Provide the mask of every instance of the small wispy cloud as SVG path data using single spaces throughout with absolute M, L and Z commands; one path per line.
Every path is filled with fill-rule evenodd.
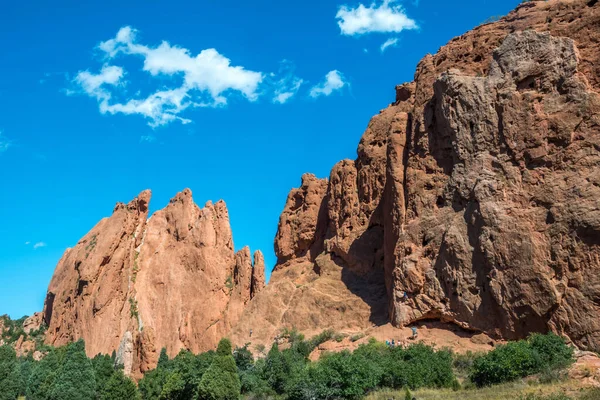
M 9 146 L 10 148 L 12 144 L 12 142 L 3 135 L 3 131 L 0 130 L 0 153 L 2 153 L 8 150 Z
M 272 79 L 279 75 L 280 78 L 275 80 L 272 84 L 274 89 L 272 102 L 280 104 L 284 104 L 294 96 L 296 95 L 300 88 L 304 84 L 304 80 L 298 77 L 294 73 L 294 64 L 284 59 L 281 63 L 279 73 L 276 75 L 271 73 L 271 79 Z
M 35 249 L 42 248 L 42 247 L 46 247 L 48 245 L 44 242 L 38 242 L 33 245 L 34 250 Z
M 339 8 L 336 17 L 340 29 L 342 34 L 350 36 L 361 35 L 372 33 L 398 33 L 407 30 L 419 29 L 416 21 L 408 17 L 404 9 L 399 5 L 395 5 L 396 0 L 384 0 L 382 4 L 378 5 L 373 2 L 369 7 L 361 4 L 354 8 L 351 8 L 345 5 Z
M 347 83 L 343 74 L 336 70 L 333 70 L 326 74 L 325 79 L 320 83 L 313 87 L 310 92 L 310 97 L 317 98 L 321 96 L 327 96 L 331 95 L 334 91 L 341 90 Z
M 155 136 L 151 135 L 145 135 L 140 137 L 140 143 L 152 143 L 156 141 L 157 139 Z
M 28 241 L 27 241 L 26 240 L 25 245 L 28 245 L 32 242 Z
M 381 45 L 380 50 L 382 53 L 385 52 L 386 49 L 390 47 L 395 47 L 398 45 L 399 41 L 399 39 L 397 38 L 390 38 L 387 40 Z

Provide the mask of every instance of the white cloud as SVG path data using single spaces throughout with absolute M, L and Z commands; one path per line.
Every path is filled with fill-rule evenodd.
M 76 76 L 74 80 L 87 94 L 104 102 L 108 101 L 111 97 L 110 93 L 103 86 L 107 85 L 112 86 L 119 84 L 124 75 L 124 71 L 121 67 L 115 66 L 104 65 L 99 74 L 94 74 L 87 71 L 80 71 Z
M 32 242 L 28 241 L 27 241 L 26 240 L 25 245 L 28 245 Z
M 2 153 L 6 151 L 12 144 L 12 142 L 5 137 L 4 135 L 3 137 L 3 133 L 0 129 L 0 153 Z
M 300 88 L 303 84 L 304 80 L 294 75 L 294 67 L 292 63 L 286 60 L 282 61 L 279 73 L 282 77 L 271 84 L 274 88 L 272 102 L 280 104 L 284 104 L 295 95 L 296 95 Z M 277 75 L 272 74 L 272 78 Z
M 44 242 L 38 242 L 33 245 L 34 250 L 35 249 L 42 248 L 42 247 L 46 247 L 48 245 Z
M 134 114 L 140 114 L 150 119 L 149 126 L 154 127 L 166 124 L 173 121 L 178 120 L 185 124 L 190 123 L 191 120 L 179 117 L 177 115 L 194 103 L 189 102 L 187 93 L 182 87 L 178 89 L 159 91 L 143 99 L 132 99 L 124 103 L 116 103 L 111 105 L 107 102 L 101 102 L 99 110 L 103 113 L 108 113 L 112 114 L 121 113 L 129 115 Z
M 399 5 L 393 5 L 397 0 L 384 0 L 382 4 L 378 6 L 374 3 L 367 7 L 361 3 L 355 8 L 351 8 L 347 6 L 341 6 L 338 10 L 336 17 L 342 34 L 351 36 L 372 33 L 398 33 L 404 30 L 418 29 L 418 25 L 415 21 L 407 16 L 403 8 Z
M 141 43 L 138 32 L 126 25 L 118 31 L 115 37 L 100 43 L 97 48 L 103 57 L 104 64 L 99 72 L 80 71 L 73 80 L 75 88 L 65 89 L 67 95 L 83 93 L 97 100 L 101 114 L 142 115 L 153 128 L 177 121 L 183 124 L 193 122 L 182 115 L 189 109 L 200 107 L 224 107 L 233 96 L 242 97 L 253 103 L 261 97 L 269 97 L 273 103 L 285 104 L 300 91 L 305 81 L 294 74 L 292 62 L 283 60 L 278 73 L 267 73 L 250 70 L 242 66 L 232 65 L 232 61 L 213 48 L 205 49 L 196 54 L 185 48 L 164 41 L 154 46 Z M 142 69 L 152 81 L 159 82 L 159 87 L 143 93 L 136 87 L 134 77 L 126 72 L 119 62 L 123 57 L 140 57 L 143 63 Z M 327 76 L 327 80 L 310 91 L 312 97 L 327 96 L 346 85 L 339 71 L 331 71 Z
M 259 95 L 259 86 L 264 78 L 264 74 L 246 69 L 240 66 L 232 66 L 230 60 L 213 48 L 203 50 L 194 57 L 188 49 L 172 45 L 164 40 L 157 48 L 137 43 L 137 31 L 129 27 L 122 27 L 114 38 L 101 43 L 98 47 L 105 55 L 105 60 L 113 63 L 119 54 L 141 56 L 143 60 L 143 70 L 154 76 L 159 75 L 182 79 L 182 84 L 169 88 L 164 88 L 146 97 L 127 99 L 123 102 L 111 102 L 112 97 L 106 87 L 110 85 L 115 86 L 123 83 L 124 70 L 120 67 L 105 65 L 99 74 L 93 74 L 88 71 L 79 72 L 75 80 L 85 93 L 97 99 L 102 113 L 138 114 L 150 119 L 149 126 L 156 127 L 177 120 L 185 124 L 191 120 L 177 116 L 189 107 L 216 107 L 226 105 L 230 94 L 237 91 L 250 101 L 256 101 Z
M 395 47 L 398 45 L 399 41 L 399 39 L 397 38 L 390 38 L 387 40 L 381 45 L 380 50 L 382 53 L 389 47 Z
M 314 98 L 320 97 L 322 95 L 327 96 L 331 95 L 334 91 L 342 89 L 347 83 L 343 75 L 337 70 L 333 70 L 328 73 L 325 78 L 324 81 L 313 87 L 310 92 L 310 96 Z

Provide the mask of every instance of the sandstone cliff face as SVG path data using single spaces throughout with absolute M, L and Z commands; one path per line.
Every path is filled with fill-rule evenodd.
M 241 312 L 252 296 L 264 287 L 264 264 L 260 253 L 254 256 L 259 263 L 257 273 L 253 272 L 247 247 L 235 256 L 227 209 L 224 202 L 208 203 L 201 210 L 193 201 L 191 191 L 186 189 L 173 198 L 168 205 L 148 218 L 149 191 L 145 191 L 127 205 L 117 204 L 112 216 L 103 220 L 72 249 L 67 250 L 57 267 L 49 287 L 44 310 L 44 318 L 48 328 L 46 342 L 57 346 L 82 337 L 86 342 L 86 350 L 90 356 L 100 353 L 109 354 L 116 349 L 119 362 L 123 364 L 127 373 L 134 374 L 147 371 L 155 366 L 161 348 L 166 347 L 170 356 L 175 356 L 183 347 L 196 352 L 212 349 L 238 319 Z M 256 281 L 252 287 L 252 276 Z
M 268 286 L 247 308 L 234 332 L 241 337 L 252 325 L 261 327 L 256 337 L 271 336 L 279 326 L 294 326 L 305 331 L 336 327 L 374 324 L 383 316 L 398 327 L 427 319 L 449 320 L 467 329 L 485 332 L 495 337 L 520 338 L 533 331 L 553 330 L 570 338 L 577 346 L 600 350 L 600 177 L 600 3 L 580 0 L 526 2 L 497 23 L 483 25 L 455 39 L 419 63 L 413 82 L 396 87 L 396 102 L 373 118 L 360 142 L 356 161 L 344 160 L 334 166 L 328 180 L 305 174 L 300 188 L 291 191 L 281 217 L 275 247 L 279 262 Z

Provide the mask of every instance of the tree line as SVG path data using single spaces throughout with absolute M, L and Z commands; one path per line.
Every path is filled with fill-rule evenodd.
M 421 388 L 452 388 L 459 391 L 464 385 L 484 386 L 510 381 L 529 375 L 564 369 L 573 361 L 573 350 L 562 338 L 552 334 L 532 335 L 529 339 L 498 346 L 491 352 L 470 357 L 454 355 L 449 349 L 436 349 L 418 342 L 406 347 L 394 347 L 371 339 L 352 352 L 325 353 L 318 361 L 311 362 L 308 357 L 318 345 L 332 337 L 330 330 L 309 340 L 294 331 L 287 334 L 288 342 L 280 347 L 276 342 L 263 357 L 255 357 L 249 349 L 249 344 L 233 349 L 229 339 L 221 339 L 216 350 L 198 354 L 183 350 L 170 360 L 163 348 L 156 369 L 147 373 L 137 384 L 123 374 L 122 367 L 115 364 L 115 356 L 98 355 L 91 359 L 86 356 L 83 340 L 57 348 L 47 348 L 45 356 L 37 362 L 31 356 L 18 358 L 10 345 L 0 346 L 0 400 L 13 400 L 23 396 L 30 400 L 234 400 L 239 398 L 304 400 L 315 399 L 362 399 L 368 392 L 381 388 L 389 388 L 409 391 Z M 455 371 L 461 368 L 467 372 L 468 379 L 460 383 Z

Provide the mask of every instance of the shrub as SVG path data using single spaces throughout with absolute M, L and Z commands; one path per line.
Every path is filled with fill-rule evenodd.
M 542 363 L 545 368 L 554 369 L 565 368 L 572 364 L 574 351 L 572 347 L 567 345 L 566 344 L 563 338 L 551 333 L 545 335 L 539 334 L 535 334 L 531 335 L 528 341 L 532 349 L 538 353 Z
M 475 359 L 482 354 L 477 354 L 470 351 L 465 352 L 467 353 L 461 354 L 454 354 L 453 366 L 458 372 L 466 374 L 470 372 L 472 368 Z
M 246 371 L 252 368 L 254 364 L 254 358 L 252 354 L 248 348 L 249 344 L 250 343 L 246 343 L 243 347 L 238 347 L 234 350 L 233 355 L 237 367 L 240 372 Z
M 310 344 L 311 352 L 320 345 L 325 342 L 332 339 L 334 337 L 335 333 L 332 329 L 328 329 L 323 331 L 319 334 L 310 339 L 309 344 Z
M 437 388 L 446 387 L 454 387 L 456 379 L 452 369 L 452 355 L 449 351 L 443 350 L 436 351 L 431 347 L 421 344 L 414 344 L 405 349 L 398 347 L 388 349 L 389 355 L 383 358 L 383 369 L 382 386 L 397 388 L 407 387 L 411 389 L 415 389 L 423 387 Z
M 565 368 L 572 362 L 573 350 L 565 343 L 563 339 L 553 334 L 541 335 L 535 334 L 528 339 L 501 345 L 487 354 L 475 359 L 470 377 L 471 381 L 480 387 L 510 381 L 530 375 L 542 372 L 547 373 Z

